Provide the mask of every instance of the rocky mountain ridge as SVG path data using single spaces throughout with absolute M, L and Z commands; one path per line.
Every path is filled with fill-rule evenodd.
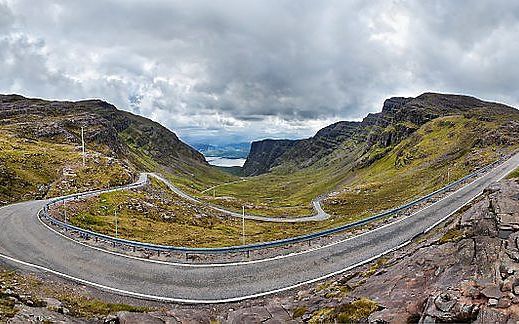
M 513 108 L 502 104 L 484 101 L 468 96 L 431 93 L 425 93 L 415 98 L 394 97 L 385 100 L 381 112 L 368 114 L 361 122 L 353 122 L 341 121 L 320 130 L 314 137 L 300 140 L 265 140 L 252 143 L 251 151 L 243 168 L 244 175 L 258 175 L 280 166 L 291 166 L 291 169 L 302 169 L 320 163 L 327 163 L 334 158 L 333 153 L 339 150 L 348 151 L 355 155 L 354 160 L 358 159 L 360 164 L 365 165 L 380 157 L 387 149 L 393 147 L 408 137 L 427 122 L 443 116 L 459 115 L 490 120 L 509 114 L 519 116 L 519 111 Z M 363 156 L 370 151 L 375 154 Z M 487 135 L 492 138 L 492 133 Z
M 122 157 L 129 157 L 132 150 L 138 150 L 160 163 L 167 165 L 182 162 L 206 164 L 205 157 L 194 149 L 180 141 L 175 134 L 163 126 L 146 118 L 124 111 L 118 110 L 115 106 L 100 100 L 85 100 L 76 102 L 62 101 L 48 101 L 40 99 L 32 99 L 17 95 L 0 95 L 0 126 L 6 126 L 13 130 L 22 137 L 80 145 L 80 128 L 84 126 L 87 145 L 95 145 L 99 148 L 105 150 L 107 154 Z

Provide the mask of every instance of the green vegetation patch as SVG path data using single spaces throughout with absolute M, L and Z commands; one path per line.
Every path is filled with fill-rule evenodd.
M 440 238 L 438 242 L 441 244 L 444 244 L 450 242 L 456 242 L 461 240 L 464 236 L 464 232 L 461 230 L 457 228 L 451 228 Z
M 345 303 L 333 308 L 324 308 L 314 313 L 309 321 L 311 323 L 347 323 L 358 322 L 362 320 L 366 320 L 371 314 L 379 309 L 379 307 L 377 303 L 366 298 L 362 298 L 349 303 Z
M 15 303 L 9 296 L 6 291 L 11 285 L 15 279 L 15 275 L 14 272 L 2 270 L 0 270 L 0 280 L 1 284 L 0 291 L 0 322 L 7 322 L 8 319 L 14 317 L 18 311 L 15 308 Z
M 143 189 L 128 190 L 106 193 L 96 197 L 89 198 L 84 201 L 70 202 L 65 205 L 60 205 L 52 211 L 57 218 L 64 219 L 65 211 L 69 222 L 76 226 L 113 236 L 115 235 L 115 225 L 117 220 L 119 237 L 127 239 L 158 244 L 197 247 L 212 247 L 237 245 L 242 244 L 242 236 L 241 219 L 224 216 L 210 208 L 184 200 L 179 197 L 167 188 L 162 182 L 152 179 L 151 184 Z M 271 223 L 246 220 L 245 224 L 246 238 L 246 243 L 274 240 L 311 232 L 315 229 L 315 224 L 309 223 L 294 224 L 288 223 Z
M 377 260 L 377 261 L 371 265 L 369 269 L 362 275 L 365 277 L 371 277 L 375 272 L 388 263 L 389 260 L 387 258 L 383 257 L 382 257 L 378 259 Z
M 134 172 L 117 159 L 109 158 L 100 153 L 90 152 L 87 161 L 87 165 L 83 167 L 81 154 L 72 144 L 62 144 L 39 140 L 23 138 L 7 129 L 0 128 L 0 205 L 23 200 L 38 199 L 95 189 L 111 187 L 131 182 Z
M 108 303 L 101 300 L 74 294 L 62 293 L 57 295 L 58 299 L 63 302 L 66 307 L 71 311 L 70 314 L 77 317 L 91 318 L 95 316 L 104 316 L 121 311 L 136 312 L 148 312 L 152 310 L 148 307 L 127 305 L 128 304 L 112 303 Z
M 294 309 L 292 317 L 295 319 L 301 317 L 306 313 L 307 309 L 307 307 L 305 306 L 300 306 Z
M 194 174 L 192 183 L 188 178 L 170 177 L 173 182 L 204 201 L 240 212 L 243 205 L 250 214 L 269 216 L 294 216 L 309 215 L 313 213 L 311 202 L 315 197 L 327 192 L 336 191 L 331 197 L 324 201 L 324 207 L 327 212 L 336 216 L 336 224 L 352 222 L 397 206 L 433 191 L 497 159 L 501 153 L 510 151 L 515 148 L 491 143 L 482 144 L 481 136 L 498 128 L 505 121 L 496 120 L 484 121 L 474 116 L 470 117 L 457 115 L 435 119 L 419 127 L 411 123 L 393 126 L 381 131 L 388 133 L 394 132 L 396 126 L 415 131 L 401 142 L 395 146 L 382 147 L 377 144 L 369 148 L 349 139 L 340 148 L 311 167 L 300 169 L 292 165 L 286 165 L 274 168 L 272 172 L 258 176 L 248 178 L 243 182 L 236 182 L 237 178 L 213 177 L 211 181 L 201 181 L 202 176 Z M 201 193 L 208 188 L 203 186 L 227 181 L 235 183 L 219 187 L 212 191 Z
M 519 178 L 519 168 L 516 169 L 506 177 L 509 179 L 514 179 Z
M 247 213 L 268 216 L 292 216 L 309 215 L 313 213 L 311 202 L 316 196 L 329 191 L 335 191 L 324 203 L 324 209 L 333 216 L 326 221 L 289 224 L 246 221 L 246 243 L 275 240 L 318 231 L 356 221 L 388 209 L 394 208 L 443 186 L 496 159 L 501 154 L 515 148 L 480 144 L 479 135 L 491 131 L 500 125 L 495 121 L 483 121 L 463 116 L 450 116 L 435 119 L 425 124 L 397 145 L 384 148 L 375 145 L 370 149 L 350 140 L 324 161 L 320 161 L 314 166 L 289 173 L 279 167 L 270 173 L 240 181 L 240 178 L 208 166 L 179 164 L 174 170 L 151 165 L 183 190 L 209 203 L 239 212 L 244 205 Z M 124 238 L 146 242 L 169 245 L 214 247 L 241 244 L 241 223 L 239 219 L 230 218 L 200 204 L 194 204 L 179 198 L 162 185 L 156 182 L 148 189 L 111 193 L 87 200 L 86 205 L 70 206 L 71 222 L 75 225 L 111 235 L 115 234 L 114 209 L 119 208 L 119 235 Z M 206 190 L 215 186 L 215 190 Z
M 424 125 L 377 160 L 363 168 L 356 170 L 348 180 L 342 185 L 342 189 L 325 201 L 325 210 L 330 213 L 342 217 L 348 217 L 352 215 L 362 218 L 384 210 L 390 209 L 442 187 L 451 182 L 462 177 L 480 167 L 495 161 L 503 150 L 508 151 L 514 149 L 509 147 L 485 146 L 480 146 L 477 139 L 482 130 L 489 131 L 497 126 L 492 122 L 486 122 L 461 116 L 449 116 L 432 120 Z M 376 154 L 380 149 L 375 147 L 370 154 Z

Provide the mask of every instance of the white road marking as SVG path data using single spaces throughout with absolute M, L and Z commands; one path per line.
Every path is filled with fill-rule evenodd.
M 399 249 L 409 244 L 411 241 L 407 241 L 402 244 L 394 248 L 385 251 L 379 254 L 334 272 L 309 280 L 285 287 L 260 293 L 237 297 L 211 300 L 205 299 L 186 299 L 161 296 L 139 293 L 111 287 L 76 277 L 38 265 L 13 258 L 0 253 L 0 257 L 4 259 L 56 275 L 73 281 L 93 287 L 106 291 L 115 293 L 121 295 L 143 299 L 167 302 L 194 304 L 206 304 L 225 303 L 238 302 L 243 300 L 261 297 L 289 290 L 329 278 L 370 262 Z

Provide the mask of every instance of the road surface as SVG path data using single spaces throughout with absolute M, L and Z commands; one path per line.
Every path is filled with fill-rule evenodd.
M 206 303 L 234 301 L 274 293 L 324 279 L 381 256 L 408 243 L 412 238 L 436 225 L 482 192 L 485 187 L 503 177 L 519 165 L 519 153 L 485 175 L 441 200 L 408 217 L 352 238 L 306 251 L 269 259 L 232 264 L 198 265 L 167 264 L 132 258 L 101 251 L 70 240 L 48 230 L 37 218 L 37 213 L 45 201 L 30 201 L 0 208 L 0 256 L 5 262 L 14 266 L 35 271 L 47 271 L 78 282 L 116 293 L 150 299 L 175 302 Z
M 171 190 L 181 197 L 194 203 L 203 204 L 212 209 L 231 217 L 240 218 L 244 217 L 245 219 L 258 221 L 269 222 L 292 223 L 316 221 L 320 221 L 328 219 L 331 216 L 323 210 L 321 206 L 322 197 L 317 198 L 312 201 L 312 205 L 316 214 L 309 216 L 296 216 L 286 217 L 282 216 L 278 217 L 273 217 L 261 216 L 246 214 L 242 216 L 242 213 L 235 212 L 216 206 L 205 203 L 179 189 L 168 180 L 160 175 L 153 173 L 146 173 L 147 176 L 151 176 L 165 183 L 168 187 Z

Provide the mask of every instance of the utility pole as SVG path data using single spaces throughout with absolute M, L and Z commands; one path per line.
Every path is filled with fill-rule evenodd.
M 81 133 L 82 147 L 83 166 L 83 168 L 86 164 L 85 146 L 84 135 L 84 128 L 82 125 L 81 129 Z
M 447 174 L 447 183 L 450 183 L 450 167 L 448 167 Z
M 114 212 L 115 214 L 115 236 L 117 239 L 118 235 L 118 222 L 117 207 L 116 208 Z
M 215 192 L 215 188 L 213 188 L 213 198 L 215 198 L 216 197 Z
M 245 208 L 246 207 L 242 206 L 242 242 L 244 246 L 245 244 L 245 210 L 244 212 Z

